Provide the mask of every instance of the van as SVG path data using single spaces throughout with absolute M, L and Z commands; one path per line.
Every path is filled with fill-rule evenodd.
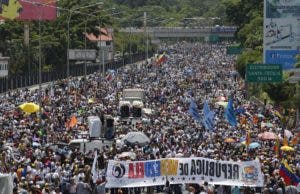
M 102 139 L 95 139 L 91 140 L 87 139 L 74 139 L 69 142 L 69 147 L 72 149 L 77 149 L 82 153 L 87 153 L 91 151 L 94 152 L 95 150 L 96 149 L 100 151 L 101 152 L 103 151 L 103 147 L 106 146 L 107 146 L 111 147 L 113 142 L 114 141 L 110 141 Z
M 139 88 L 132 88 L 128 89 L 124 89 L 122 95 L 122 100 L 125 101 L 129 101 L 131 103 L 136 100 L 137 101 L 141 101 L 142 103 L 144 99 L 144 95 L 145 91 L 143 89 Z

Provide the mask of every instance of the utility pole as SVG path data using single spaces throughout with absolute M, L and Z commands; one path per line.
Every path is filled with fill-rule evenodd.
M 30 29 L 29 22 L 25 22 L 24 25 L 24 43 L 27 48 L 27 57 L 28 69 L 28 73 L 29 75 L 31 71 L 30 62 L 30 45 L 29 47 L 30 40 L 29 36 L 30 32 Z M 30 80 L 30 75 L 29 78 Z
M 131 24 L 130 30 L 129 43 L 130 57 L 130 64 L 132 64 L 132 26 Z
M 39 55 L 38 62 L 39 60 L 38 65 L 39 63 L 38 67 L 39 73 L 38 72 L 39 76 L 38 75 L 39 79 L 39 90 L 38 94 L 39 98 L 39 127 L 41 127 L 42 121 L 41 123 L 42 115 L 42 86 L 41 87 L 42 81 L 42 52 L 41 45 L 42 47 L 41 40 L 41 12 L 40 14 L 38 23 L 39 39 Z
M 86 54 L 87 50 L 86 52 L 87 46 L 87 37 L 86 39 L 87 33 L 87 19 L 85 22 L 85 27 L 84 42 L 85 51 L 84 54 L 85 52 L 84 56 L 85 54 L 84 67 L 84 92 L 86 100 L 88 99 L 87 96 L 87 65 Z
M 144 12 L 144 29 L 145 37 L 146 41 L 145 39 L 146 44 L 145 53 L 146 63 L 148 59 L 148 51 L 149 43 L 148 38 L 147 23 L 147 12 Z

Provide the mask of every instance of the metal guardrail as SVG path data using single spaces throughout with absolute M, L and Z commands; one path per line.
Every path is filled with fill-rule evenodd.
M 7 77 L 0 78 L 0 93 L 4 93 L 10 90 L 14 90 L 14 89 L 27 87 L 39 84 L 39 72 L 30 72 L 30 73 L 15 75 L 10 75 Z M 145 59 L 145 53 L 138 53 L 132 55 L 132 59 L 129 55 L 117 61 L 113 61 L 112 63 L 105 63 L 105 71 L 108 69 L 116 69 L 121 67 L 131 62 L 134 63 Z M 63 70 L 56 70 L 48 72 L 42 72 L 42 83 L 45 83 L 61 79 L 67 78 L 67 70 L 65 69 Z M 85 64 L 77 64 L 70 67 L 70 76 L 80 76 L 84 75 Z M 91 74 L 97 71 L 102 71 L 102 64 L 96 63 L 92 64 L 87 64 L 87 74 Z M 154 54 L 149 52 L 149 58 Z

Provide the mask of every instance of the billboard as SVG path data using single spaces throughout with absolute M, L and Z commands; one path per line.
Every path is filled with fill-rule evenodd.
M 267 64 L 282 64 L 284 70 L 292 69 L 296 61 L 296 55 L 300 53 L 300 0 L 264 0 L 264 62 Z
M 52 20 L 56 19 L 57 14 L 56 11 L 56 0 L 0 0 L 0 19 L 19 20 Z

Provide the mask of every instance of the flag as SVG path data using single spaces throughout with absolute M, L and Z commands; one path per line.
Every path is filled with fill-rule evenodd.
M 92 175 L 93 183 L 97 183 L 96 182 L 98 178 L 98 173 L 96 167 L 97 169 L 97 158 L 98 160 L 97 150 L 96 152 L 95 150 L 93 163 L 91 171 Z
M 198 108 L 196 104 L 192 98 L 191 100 L 188 112 L 192 116 L 194 120 L 199 121 L 201 120 L 199 113 Z
M 211 130 L 213 130 L 214 126 L 214 112 L 210 110 L 209 106 L 206 100 L 203 107 L 203 113 L 204 117 L 202 121 L 206 129 Z
M 287 162 L 284 161 L 281 165 L 280 167 L 279 174 L 282 178 L 283 176 L 284 181 L 288 187 L 288 185 L 292 185 L 297 186 L 300 182 L 300 176 L 299 178 L 296 174 L 295 175 L 292 171 Z
M 292 146 L 297 145 L 298 142 L 300 138 L 298 137 L 300 137 L 300 133 L 296 134 L 295 135 L 291 141 L 291 145 L 294 145 Z
M 236 114 L 245 114 L 246 113 L 246 109 L 242 107 L 240 107 L 235 110 Z
M 161 65 L 159 64 L 163 63 L 167 61 L 167 56 L 166 58 L 165 53 L 164 53 L 160 55 L 159 55 L 156 61 L 156 65 Z
M 282 141 L 283 146 L 288 146 L 288 140 L 286 136 L 285 135 Z
M 246 124 L 247 124 L 247 118 L 244 116 L 243 115 L 240 119 L 240 124 L 243 124 L 241 125 Z
M 279 159 L 280 157 L 280 148 L 279 150 L 280 144 L 279 140 L 277 137 L 274 147 L 275 154 L 276 154 Z
M 277 116 L 281 119 L 284 117 L 278 112 L 280 111 L 275 110 L 275 112 L 274 112 L 276 116 Z
M 235 110 L 234 112 L 232 97 L 229 101 L 225 111 L 225 117 L 230 124 L 230 125 L 235 126 L 237 125 L 237 121 L 235 115 Z
M 254 125 L 257 125 L 259 121 L 259 119 L 257 115 L 254 115 L 252 119 Z
M 72 117 L 69 123 L 69 128 L 73 128 L 77 123 L 77 120 L 75 116 L 72 116 Z
M 249 146 L 251 142 L 251 134 L 248 130 L 246 136 L 246 146 Z
M 186 68 L 184 70 L 184 75 L 188 76 L 192 76 L 193 72 L 193 69 L 190 67 Z
M 113 73 L 109 73 L 106 77 L 106 80 L 109 82 L 113 80 L 114 78 L 114 74 Z

